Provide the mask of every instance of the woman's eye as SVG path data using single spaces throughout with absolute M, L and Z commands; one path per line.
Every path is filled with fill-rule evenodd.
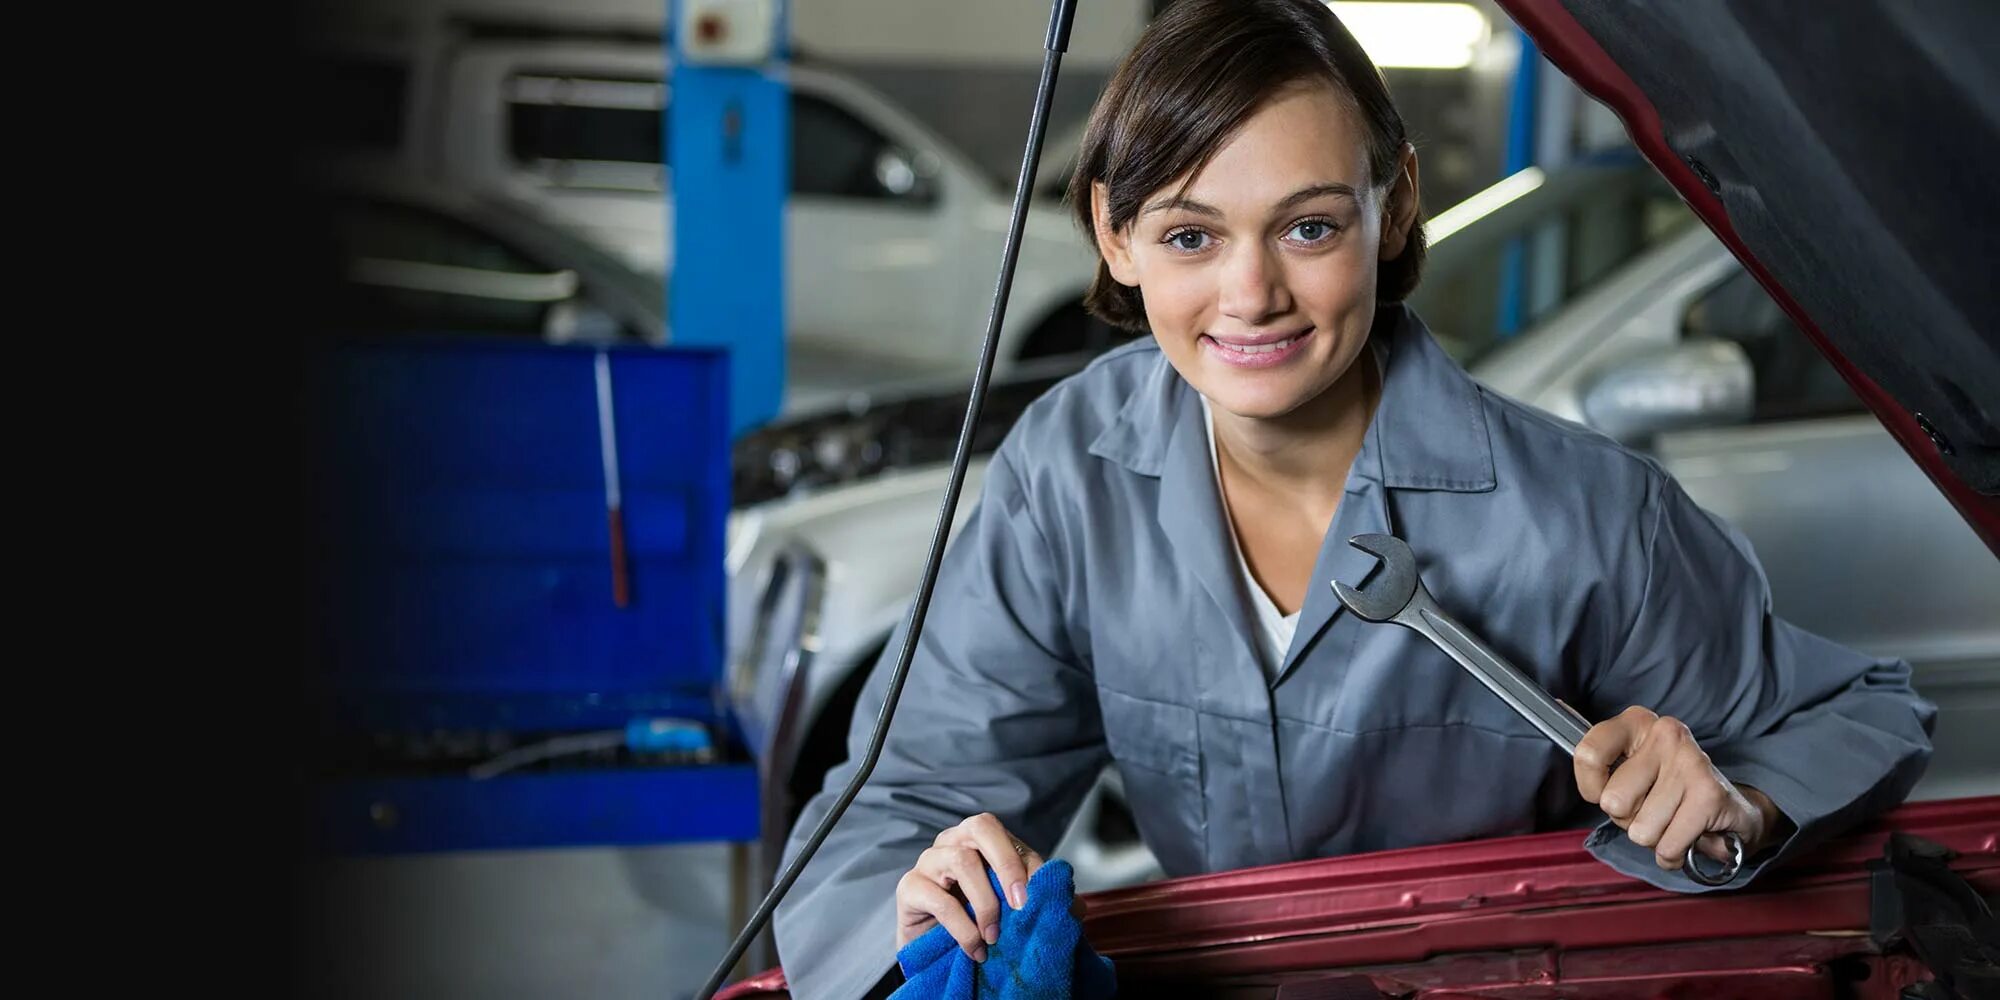
M 1336 231 L 1332 224 L 1323 220 L 1306 220 L 1296 224 L 1290 232 L 1298 242 L 1311 243 L 1316 243 L 1328 238 Z
M 1177 230 L 1167 235 L 1165 242 L 1171 247 L 1181 252 L 1188 253 L 1198 252 L 1206 247 L 1207 234 L 1201 230 L 1193 229 Z

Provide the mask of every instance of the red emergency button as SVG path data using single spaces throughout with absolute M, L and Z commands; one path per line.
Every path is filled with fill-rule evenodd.
M 719 43 L 727 34 L 727 24 L 724 18 L 714 13 L 707 13 L 700 16 L 696 23 L 696 32 L 698 40 L 704 44 L 711 45 Z

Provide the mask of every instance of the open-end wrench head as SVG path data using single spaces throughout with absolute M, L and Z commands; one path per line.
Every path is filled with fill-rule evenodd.
M 1418 582 L 1412 552 L 1403 540 L 1387 534 L 1363 534 L 1350 537 L 1349 545 L 1376 556 L 1382 563 L 1382 572 L 1358 589 L 1336 580 L 1331 583 L 1338 598 L 1346 608 L 1368 621 L 1381 622 L 1392 619 L 1402 612 L 1416 593 Z

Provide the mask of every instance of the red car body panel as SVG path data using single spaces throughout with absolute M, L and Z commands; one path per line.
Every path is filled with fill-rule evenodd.
M 1789 863 L 1746 890 L 1697 894 L 1664 891 L 1618 874 L 1586 852 L 1580 830 L 1378 852 L 1170 880 L 1085 896 L 1087 940 L 1117 964 L 1122 993 L 1139 996 L 1271 996 L 1338 975 L 1363 975 L 1387 995 L 1444 998 L 1827 996 L 1838 978 L 1860 997 L 1888 997 L 1929 975 L 1911 955 L 1880 951 L 1868 936 L 1871 884 L 1867 862 L 1881 857 L 1889 831 L 1907 832 L 1957 852 L 1951 867 L 1985 895 L 2000 893 L 2000 796 L 1908 804 Z M 782 974 L 774 971 L 737 984 L 720 996 L 739 1000 L 784 996 Z

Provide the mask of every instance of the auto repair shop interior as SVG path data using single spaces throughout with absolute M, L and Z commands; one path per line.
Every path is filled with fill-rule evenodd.
M 309 149 L 299 168 L 333 265 L 302 385 L 312 559 L 305 673 L 314 696 L 298 985 L 306 996 L 447 1000 L 946 997 L 2000 997 L 2000 482 L 1999 101 L 1990 3 L 1498 0 L 334 0 L 309 5 Z

